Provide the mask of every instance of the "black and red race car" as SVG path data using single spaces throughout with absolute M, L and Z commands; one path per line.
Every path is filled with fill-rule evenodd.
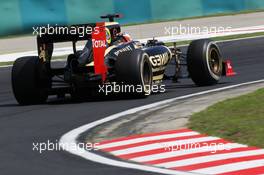
M 181 77 L 181 66 L 187 66 L 188 75 L 196 85 L 201 86 L 214 85 L 220 80 L 221 76 L 225 76 L 230 63 L 223 60 L 219 49 L 216 43 L 209 39 L 204 39 L 192 41 L 188 48 L 187 54 L 183 54 L 174 42 L 174 47 L 168 47 L 162 41 L 150 40 L 146 43 L 142 43 L 133 40 L 126 34 L 122 34 L 120 26 L 114 19 L 120 16 L 115 14 L 111 15 L 102 16 L 102 18 L 108 18 L 109 22 L 98 23 L 94 24 L 77 25 L 74 27 L 85 27 L 89 26 L 93 29 L 91 33 L 87 33 L 81 36 L 76 33 L 58 34 L 37 36 L 38 56 L 31 56 L 19 58 L 15 61 L 12 71 L 12 86 L 15 97 L 19 104 L 23 105 L 44 103 L 50 95 L 54 95 L 63 96 L 70 93 L 73 98 L 88 97 L 91 93 L 98 92 L 99 86 L 114 84 L 141 87 L 141 91 L 133 92 L 129 92 L 140 97 L 145 97 L 152 93 L 152 85 L 160 85 L 164 79 L 172 78 L 174 81 Z M 57 42 L 68 42 L 72 42 L 73 48 L 73 53 L 67 56 L 67 61 L 66 66 L 59 68 L 55 68 L 51 67 L 51 62 L 54 44 Z M 173 76 L 169 77 L 165 75 L 166 66 L 174 59 L 175 68 L 175 72 Z M 76 42 L 86 40 L 87 42 L 83 50 L 76 50 Z

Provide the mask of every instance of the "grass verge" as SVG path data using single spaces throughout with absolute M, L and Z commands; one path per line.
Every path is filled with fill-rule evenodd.
M 65 55 L 61 56 L 56 56 L 52 58 L 52 61 L 66 61 L 67 56 Z M 0 62 L 0 66 L 6 66 L 13 65 L 14 61 L 9 61 L 5 62 Z
M 210 38 L 214 41 L 222 41 L 236 39 L 241 39 L 245 38 L 258 37 L 264 36 L 264 32 L 260 32 L 256 33 L 246 34 L 233 35 L 220 37 L 216 37 Z M 179 46 L 182 45 L 186 45 L 191 43 L 191 41 L 179 41 L 181 42 L 177 42 L 178 47 Z M 171 46 L 174 44 L 172 43 L 166 43 L 167 46 Z
M 196 113 L 192 116 L 188 125 L 191 129 L 214 136 L 217 136 L 228 140 L 253 146 L 256 146 L 264 148 L 264 99 L 264 89 L 260 89 L 255 92 L 235 98 L 226 100 L 218 103 L 210 107 L 203 111 Z

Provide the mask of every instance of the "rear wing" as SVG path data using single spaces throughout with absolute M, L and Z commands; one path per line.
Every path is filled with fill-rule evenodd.
M 40 33 L 37 37 L 37 43 L 38 55 L 40 59 L 44 62 L 48 62 L 51 60 L 54 47 L 54 43 L 65 42 L 72 42 L 73 52 L 74 53 L 76 53 L 76 42 L 79 41 L 83 41 L 88 40 L 92 38 L 92 32 L 95 32 L 96 28 L 96 23 L 92 23 L 90 24 L 84 24 L 68 26 L 49 26 L 40 30 L 44 31 L 44 33 Z M 116 35 L 116 34 L 121 32 L 121 29 L 119 24 L 115 22 L 105 22 L 104 25 L 108 30 L 111 38 L 113 40 Z

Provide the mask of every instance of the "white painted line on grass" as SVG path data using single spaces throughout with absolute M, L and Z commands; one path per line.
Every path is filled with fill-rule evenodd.
M 172 36 L 168 36 L 156 37 L 157 40 L 162 41 L 166 43 L 172 42 L 189 41 L 199 39 L 228 36 L 234 35 L 249 34 L 255 33 L 264 32 L 264 25 L 260 25 L 262 26 L 254 26 L 238 28 L 231 29 L 229 32 L 211 33 L 191 34 L 185 34 Z M 4 54 L 0 55 L 0 62 L 4 62 L 13 61 L 20 57 L 27 56 L 34 56 L 38 55 L 36 51 L 25 51 L 27 52 L 23 52 Z M 65 47 L 61 48 L 55 48 L 53 54 L 53 56 L 60 56 L 67 55 L 72 53 L 72 47 Z M 150 40 L 154 38 L 147 38 L 143 39 L 134 39 L 139 41 L 142 43 L 146 43 L 148 39 L 149 40 Z M 81 49 L 85 46 L 77 46 L 77 50 L 83 50 Z

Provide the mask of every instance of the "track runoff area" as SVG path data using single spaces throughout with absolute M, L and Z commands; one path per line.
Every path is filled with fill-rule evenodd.
M 164 174 L 175 174 L 179 175 L 200 174 L 242 175 L 247 175 L 264 174 L 264 149 L 254 147 L 232 142 L 218 137 L 210 136 L 186 128 L 184 129 L 172 130 L 168 131 L 123 137 L 110 140 L 105 140 L 96 144 L 95 148 L 99 150 L 94 152 L 87 151 L 81 148 L 76 150 L 66 149 L 66 151 L 86 159 L 96 162 L 104 164 L 141 170 L 154 172 Z M 217 92 L 252 84 L 263 83 L 263 80 L 248 82 L 200 92 L 170 99 L 131 109 L 121 112 L 82 126 L 68 132 L 61 137 L 60 144 L 65 145 L 72 143 L 78 144 L 78 139 L 82 133 L 87 132 L 93 128 L 100 125 L 125 116 L 134 114 L 143 110 L 153 108 L 179 100 L 190 98 L 210 93 Z M 108 153 L 110 157 L 105 154 L 100 154 L 100 152 Z
M 102 159 L 101 163 L 156 172 L 167 174 L 219 174 L 223 175 L 264 174 L 264 149 L 249 146 L 231 142 L 221 138 L 205 135 L 187 128 L 185 129 L 176 130 L 132 136 L 103 141 L 98 144 L 96 148 L 103 152 L 107 153 L 113 156 L 112 160 Z M 68 143 L 76 141 L 76 139 L 83 131 L 90 129 L 84 126 L 68 132 L 61 138 L 60 143 Z M 100 162 L 100 158 L 96 161 L 95 154 L 91 153 L 89 156 L 84 154 L 80 156 L 91 160 Z M 175 38 L 171 39 L 166 42 L 174 42 Z M 68 151 L 79 156 L 79 153 Z M 113 159 L 122 159 L 116 162 Z M 242 32 L 248 33 L 249 29 Z M 122 161 L 125 165 L 120 165 Z M 203 38 L 204 36 L 199 36 L 199 38 Z M 148 168 L 149 167 L 154 167 L 154 169 Z M 166 40 L 164 37 L 162 40 Z M 141 168 L 140 165 L 144 165 Z

